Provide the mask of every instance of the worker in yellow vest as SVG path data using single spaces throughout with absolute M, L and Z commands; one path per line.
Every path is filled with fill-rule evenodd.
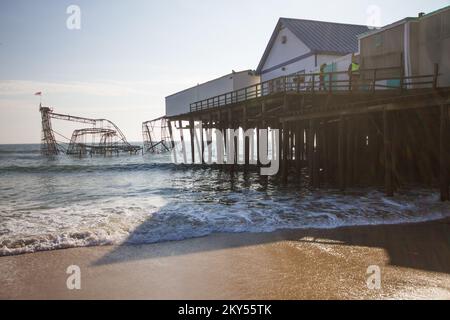
M 348 70 L 350 85 L 350 89 L 353 90 L 358 89 L 359 71 L 360 67 L 358 63 L 354 62 L 352 62 L 349 66 Z

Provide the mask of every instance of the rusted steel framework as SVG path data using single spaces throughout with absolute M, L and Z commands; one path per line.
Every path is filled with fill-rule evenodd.
M 52 111 L 49 107 L 44 107 L 43 108 L 41 104 L 39 109 L 41 113 L 42 126 L 41 143 L 41 153 L 46 156 L 57 155 L 59 152 L 59 148 L 54 135 L 51 124 L 50 115 Z
M 71 155 L 77 155 L 81 156 L 86 155 L 100 154 L 105 155 L 119 154 L 121 152 L 135 154 L 142 149 L 140 146 L 132 145 L 126 140 L 126 138 L 119 128 L 112 122 L 106 119 L 93 119 L 55 113 L 51 108 L 40 106 L 40 110 L 42 119 L 42 137 L 41 150 L 43 155 L 56 155 L 60 153 L 65 153 Z M 86 124 L 91 126 L 90 128 L 78 129 L 74 131 L 70 140 L 52 129 L 51 119 L 55 119 Z M 55 133 L 67 141 L 58 142 L 55 137 Z M 67 148 L 63 145 L 69 144 Z
M 171 140 L 171 128 L 167 118 L 165 117 L 161 117 L 156 119 L 144 122 L 143 121 L 142 128 L 144 147 L 144 152 L 153 153 L 158 153 L 169 152 L 173 147 Z
M 67 154 L 72 155 L 79 155 L 79 156 L 96 154 L 107 155 L 117 154 L 120 150 L 120 146 L 118 142 L 118 136 L 115 130 L 99 128 L 88 128 L 84 129 L 78 129 L 73 132 L 70 143 L 67 150 Z

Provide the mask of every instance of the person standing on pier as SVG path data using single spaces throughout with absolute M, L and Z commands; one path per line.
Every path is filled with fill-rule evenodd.
M 326 62 L 325 64 L 324 62 L 320 67 L 320 77 L 319 75 L 320 82 L 319 91 L 325 90 L 325 69 L 327 66 Z
M 353 62 L 349 65 L 348 71 L 349 77 L 350 86 L 349 84 L 349 89 L 352 91 L 357 90 L 358 86 L 359 70 L 359 64 L 355 62 L 351 61 Z

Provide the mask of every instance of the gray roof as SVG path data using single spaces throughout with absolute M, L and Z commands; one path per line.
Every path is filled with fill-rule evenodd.
M 358 40 L 357 36 L 370 30 L 368 27 L 363 25 L 356 25 L 308 20 L 284 18 L 280 18 L 275 29 L 259 65 L 257 71 L 260 72 L 262 68 L 281 27 L 286 27 L 302 41 L 311 51 L 316 53 L 345 54 L 356 52 L 358 51 Z

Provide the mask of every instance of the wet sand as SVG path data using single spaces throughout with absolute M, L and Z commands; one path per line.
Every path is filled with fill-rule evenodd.
M 7 299 L 246 299 L 450 299 L 450 220 L 423 223 L 386 226 L 351 227 L 328 230 L 290 230 L 271 233 L 247 234 L 216 234 L 207 237 L 174 242 L 134 246 L 112 246 L 69 249 L 5 257 L 0 257 L 0 298 Z M 81 270 L 81 290 L 68 290 L 66 284 L 67 277 L 66 270 L 69 265 L 78 265 Z M 381 289 L 370 290 L 367 285 L 367 268 L 372 265 L 381 267 Z

